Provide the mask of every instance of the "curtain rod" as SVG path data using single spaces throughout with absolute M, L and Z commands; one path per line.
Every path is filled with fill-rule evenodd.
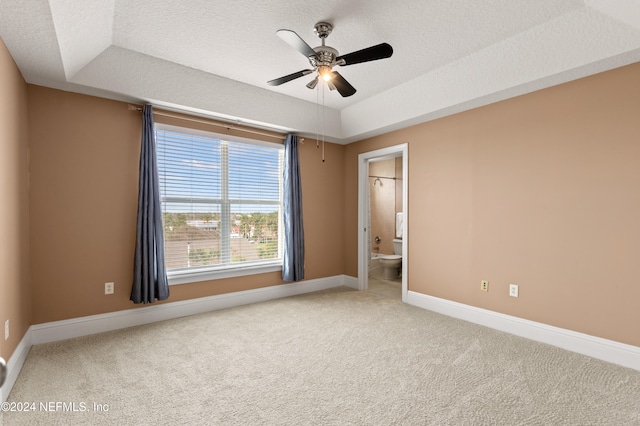
M 234 125 L 240 124 L 219 122 L 213 119 L 208 119 L 204 118 L 202 119 L 181 115 L 172 114 L 172 113 L 160 110 L 154 110 L 154 115 L 156 115 L 183 120 L 226 128 L 228 130 L 234 130 L 282 140 L 286 140 L 286 136 L 282 134 L 275 135 L 248 128 L 243 125 L 240 127 L 234 127 Z M 134 105 L 128 105 L 128 109 L 142 112 L 144 108 Z M 299 138 L 300 142 L 304 143 L 304 138 Z

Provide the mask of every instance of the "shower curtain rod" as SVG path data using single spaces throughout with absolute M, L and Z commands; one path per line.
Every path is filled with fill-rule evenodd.
M 402 180 L 402 178 L 391 177 L 379 176 L 370 175 L 369 177 L 372 178 L 378 178 L 382 179 L 382 178 L 386 179 L 397 180 Z

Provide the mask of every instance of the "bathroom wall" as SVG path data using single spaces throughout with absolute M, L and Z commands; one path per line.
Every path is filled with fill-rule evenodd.
M 402 212 L 403 206 L 403 179 L 402 181 L 403 173 L 403 157 L 395 157 L 395 178 L 396 176 L 395 185 L 395 212 Z
M 402 177 L 402 159 L 391 158 L 386 160 L 374 161 L 369 163 L 370 200 L 371 216 L 371 247 L 372 253 L 389 254 L 394 254 L 393 241 L 395 237 L 395 218 L 396 212 L 402 211 L 402 181 L 397 179 L 393 180 L 392 178 Z M 375 241 L 375 236 L 380 236 L 380 244 Z M 377 182 L 375 177 L 382 177 Z M 398 172 L 398 162 L 401 166 Z

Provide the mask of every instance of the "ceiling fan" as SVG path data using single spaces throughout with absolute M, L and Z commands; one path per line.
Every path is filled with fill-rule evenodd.
M 325 45 L 325 40 L 332 31 L 333 26 L 326 22 L 319 22 L 314 26 L 314 31 L 321 40 L 322 45 L 312 49 L 298 34 L 291 30 L 281 29 L 276 32 L 279 37 L 292 47 L 307 57 L 313 69 L 306 69 L 269 81 L 268 85 L 277 86 L 290 81 L 317 71 L 316 77 L 305 86 L 314 90 L 320 78 L 326 82 L 330 90 L 337 90 L 341 96 L 346 97 L 353 95 L 357 90 L 336 71 L 332 71 L 334 66 L 346 66 L 391 57 L 393 53 L 392 47 L 388 43 L 383 43 L 340 56 L 336 49 Z

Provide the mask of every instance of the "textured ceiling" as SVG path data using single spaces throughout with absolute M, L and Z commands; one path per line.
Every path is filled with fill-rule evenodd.
M 292 0 L 255 0 L 249 3 L 229 0 L 44 0 L 34 1 L 0 0 L 0 34 L 28 83 L 134 102 L 150 102 L 167 108 L 251 123 L 307 135 L 323 132 L 329 140 L 346 143 L 631 63 L 640 61 L 640 0 L 407 0 L 399 4 L 385 0 L 326 0 L 319 2 Z M 276 30 L 283 28 L 295 31 L 312 47 L 321 44 L 312 29 L 317 21 L 328 21 L 335 26 L 326 43 L 344 54 L 384 42 L 393 45 L 394 55 L 390 58 L 336 69 L 357 89 L 357 94 L 344 99 L 336 92 L 306 89 L 310 75 L 272 88 L 266 81 L 310 67 L 307 59 L 276 36 Z M 318 101 L 325 104 L 324 114 L 318 108 Z

